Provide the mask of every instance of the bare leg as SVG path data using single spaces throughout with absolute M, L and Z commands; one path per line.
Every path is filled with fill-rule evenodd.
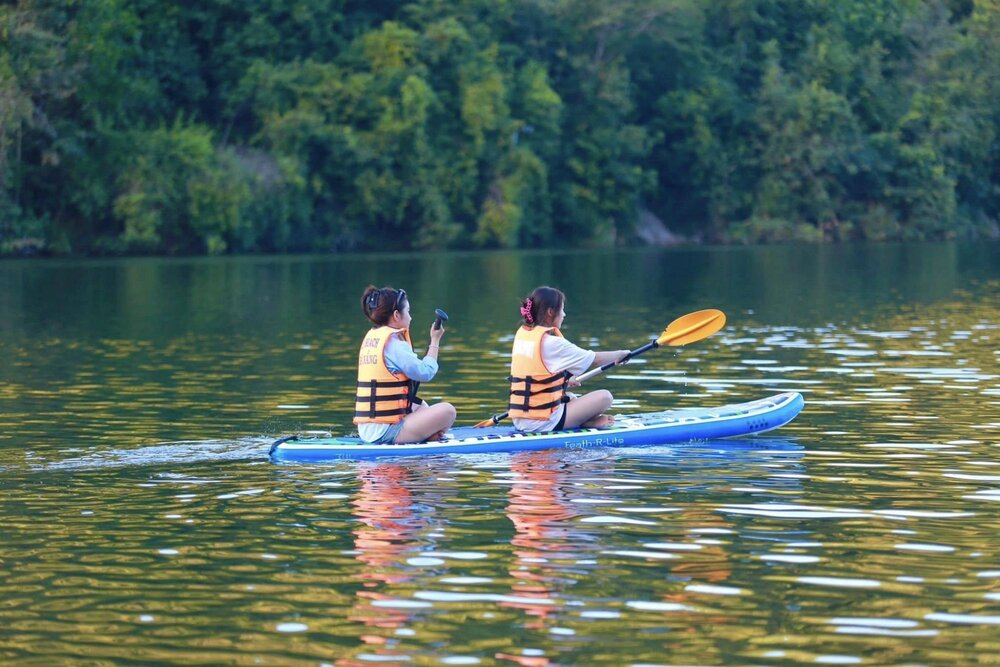
M 602 414 L 611 407 L 613 400 L 612 394 L 606 390 L 598 390 L 572 400 L 566 404 L 566 418 L 564 428 L 569 429 L 583 427 L 609 426 L 614 422 L 614 416 Z
M 440 439 L 445 431 L 452 426 L 456 418 L 456 409 L 449 403 L 439 403 L 431 406 L 423 405 L 416 409 L 403 420 L 403 427 L 395 439 L 395 443 L 399 444 L 406 443 L 422 442 L 433 439 Z
M 614 415 L 600 414 L 580 425 L 583 428 L 597 428 L 610 426 L 614 424 L 615 420 Z

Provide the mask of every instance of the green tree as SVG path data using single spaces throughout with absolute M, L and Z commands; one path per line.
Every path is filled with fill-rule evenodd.
M 0 6 L 0 101 L 0 243 L 12 244 L 21 236 L 51 236 L 41 223 L 48 215 L 46 200 L 39 196 L 40 186 L 51 172 L 59 166 L 62 158 L 59 111 L 61 100 L 73 93 L 77 84 L 76 72 L 67 61 L 65 39 L 59 35 L 67 20 L 64 13 L 43 3 L 25 1 L 13 6 Z M 34 243 L 42 245 L 42 240 L 36 239 Z
M 997 0 L 573 0 L 208 0 L 198 4 L 129 0 L 76 0 L 66 4 L 21 0 L 0 7 L 0 253 L 20 251 L 27 244 L 54 252 L 231 252 L 368 248 L 523 247 L 630 242 L 639 211 L 651 210 L 671 227 L 705 241 L 898 239 L 996 235 L 1000 209 L 1000 9 Z
M 134 152 L 121 176 L 119 192 L 114 201 L 114 212 L 125 224 L 120 240 L 130 251 L 177 253 L 206 252 L 210 254 L 225 252 L 230 241 L 244 233 L 241 209 L 250 196 L 248 185 L 235 174 L 233 157 L 215 150 L 212 133 L 206 128 L 177 121 L 173 126 L 146 131 L 134 131 L 130 137 Z

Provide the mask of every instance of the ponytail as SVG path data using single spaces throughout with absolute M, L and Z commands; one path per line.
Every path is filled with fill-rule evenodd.
M 538 325 L 549 326 L 563 308 L 565 301 L 565 295 L 558 289 L 545 286 L 536 288 L 530 295 L 520 302 L 520 312 L 523 325 L 529 327 Z
M 401 297 L 405 300 L 405 292 L 391 287 L 378 288 L 369 284 L 364 290 L 361 300 L 361 306 L 364 314 L 375 326 L 385 326 L 391 318 Z

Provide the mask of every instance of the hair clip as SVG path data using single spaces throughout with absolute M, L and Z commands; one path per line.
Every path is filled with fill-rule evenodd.
M 533 319 L 531 311 L 532 305 L 532 301 L 529 297 L 520 308 L 520 312 L 526 323 L 531 324 L 533 323 Z

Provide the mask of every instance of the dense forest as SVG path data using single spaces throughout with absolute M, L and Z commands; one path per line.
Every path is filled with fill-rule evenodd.
M 651 220 L 694 242 L 842 241 L 997 236 L 1000 217 L 1000 0 L 197 0 L 15 0 L 0 6 L 0 254 L 182 254 L 370 249 L 532 247 L 631 243 Z

